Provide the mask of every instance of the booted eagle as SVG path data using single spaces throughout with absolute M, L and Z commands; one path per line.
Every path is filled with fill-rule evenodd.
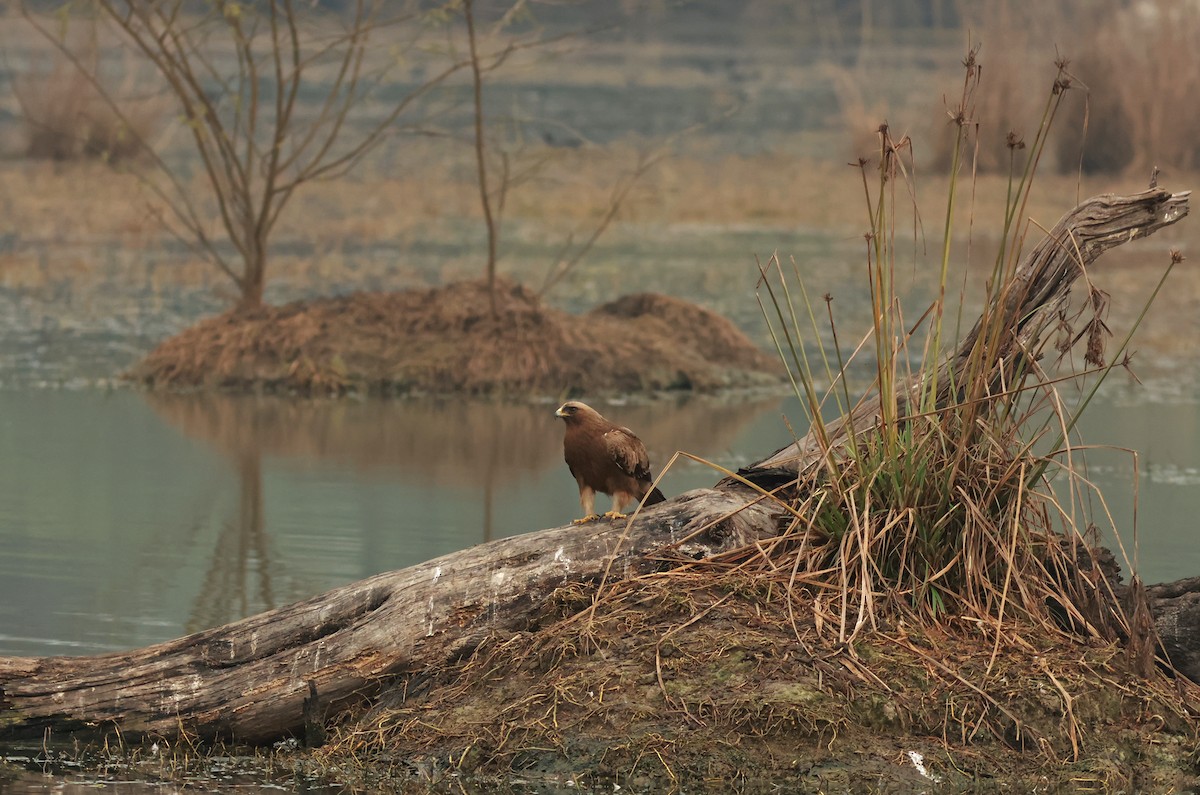
M 600 492 L 613 496 L 613 510 L 604 515 L 609 518 L 624 518 L 623 509 L 628 503 L 644 500 L 649 505 L 664 501 L 665 497 L 658 488 L 652 488 L 653 479 L 646 449 L 641 440 L 628 429 L 614 424 L 583 402 L 571 401 L 562 405 L 555 414 L 565 422 L 564 458 L 579 487 L 580 500 L 585 516 L 574 523 L 581 523 L 599 518 L 594 511 L 595 493 Z

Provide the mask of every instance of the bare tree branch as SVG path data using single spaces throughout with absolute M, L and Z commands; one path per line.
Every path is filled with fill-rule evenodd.
M 241 260 L 236 267 L 221 251 L 182 172 L 151 151 L 156 167 L 166 176 L 166 185 L 151 179 L 142 180 L 169 210 L 158 214 L 169 231 L 203 253 L 240 288 L 242 308 L 261 304 L 271 233 L 295 191 L 307 181 L 343 175 L 396 128 L 396 122 L 430 92 L 470 65 L 468 59 L 453 60 L 393 104 L 387 113 L 363 129 L 355 129 L 357 111 L 375 91 L 384 86 L 401 60 L 386 58 L 377 70 L 367 68 L 368 47 L 387 27 L 420 22 L 428 12 L 415 2 L 397 3 L 393 0 L 355 0 L 346 22 L 335 27 L 334 16 L 319 9 L 298 8 L 293 0 L 272 0 L 251 4 L 217 0 L 200 13 L 184 0 L 92 0 L 97 11 L 160 74 L 181 107 L 200 169 L 208 186 L 204 200 L 213 202 L 219 224 Z M 122 120 L 121 107 L 88 66 L 71 52 L 69 44 L 22 3 L 23 14 L 87 79 Z M 312 75 L 330 65 L 332 73 L 312 114 L 301 114 L 301 89 L 316 83 Z M 416 23 L 411 34 L 401 32 L 411 46 L 424 32 Z

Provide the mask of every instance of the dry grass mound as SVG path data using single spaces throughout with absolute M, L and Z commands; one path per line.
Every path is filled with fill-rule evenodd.
M 387 293 L 360 293 L 218 316 L 204 321 L 161 344 L 125 376 L 151 388 L 187 389 L 202 388 L 311 394 L 386 394 L 453 393 L 473 395 L 550 395 L 677 390 L 712 391 L 780 383 L 779 361 L 763 352 L 727 320 L 699 306 L 662 295 L 633 295 L 578 317 L 541 304 L 529 289 L 506 280 L 498 283 L 497 316 L 492 318 L 485 282 L 469 281 L 436 288 Z
M 452 775 L 569 781 L 583 788 L 607 788 L 610 781 L 645 792 L 681 785 L 712 791 L 822 791 L 855 792 L 940 791 L 1174 791 L 1194 785 L 1197 739 L 1179 693 L 1161 679 L 1151 683 L 1126 672 L 1118 645 L 1096 640 L 1072 642 L 1028 625 L 1013 625 L 1025 641 L 995 651 L 971 620 L 940 627 L 894 624 L 848 644 L 840 643 L 822 601 L 788 592 L 744 571 L 725 576 L 676 570 L 601 589 L 576 584 L 562 587 L 544 600 L 542 626 L 491 638 L 460 664 L 403 679 L 373 708 L 336 729 L 316 761 L 323 772 L 348 781 L 369 770 L 376 787 L 385 779 L 440 778 Z

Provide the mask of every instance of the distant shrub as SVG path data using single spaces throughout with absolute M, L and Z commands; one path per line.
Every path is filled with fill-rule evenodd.
M 145 154 L 148 141 L 162 125 L 167 106 L 161 97 L 129 99 L 129 86 L 98 86 L 72 62 L 60 56 L 48 70 L 27 74 L 15 80 L 14 93 L 23 114 L 26 128 L 25 155 L 31 158 L 56 160 L 97 159 L 112 163 L 131 160 Z M 85 56 L 86 67 L 94 76 L 99 74 L 94 51 Z M 132 75 L 126 75 L 124 83 L 132 82 Z
M 1007 173 L 1011 168 L 1022 169 L 1029 151 L 1018 142 L 1033 142 L 1047 104 L 1046 95 L 1051 86 L 1046 81 L 1054 50 L 1047 46 L 1046 37 L 1070 28 L 1074 0 L 1056 4 L 1032 4 L 1011 0 L 987 0 L 962 6 L 962 23 L 969 40 L 979 46 L 980 80 L 966 104 L 966 161 L 980 173 Z M 949 167 L 958 129 L 947 116 L 946 107 L 938 107 L 931 138 L 933 149 L 929 162 L 936 169 Z M 960 91 L 958 87 L 946 86 L 946 97 L 956 97 Z
M 1089 52 L 1071 64 L 1072 71 L 1083 83 L 1065 99 L 1063 108 L 1064 120 L 1055 144 L 1058 170 L 1066 174 L 1078 170 L 1091 174 L 1116 174 L 1127 170 L 1135 160 L 1134 126 L 1128 116 L 1127 108 L 1116 88 L 1120 78 L 1114 61 L 1105 53 Z
M 1133 4 L 1120 0 L 1064 0 L 1060 3 L 1035 5 L 1012 0 L 986 0 L 963 7 L 963 25 L 968 34 L 981 42 L 982 79 L 969 116 L 985 130 L 998 131 L 993 140 L 979 140 L 978 171 L 1007 171 L 1010 162 L 1004 134 L 1011 129 L 1020 138 L 1032 138 L 1037 129 L 1019 129 L 1014 120 L 1038 120 L 1044 101 L 1040 83 L 1049 51 L 1065 61 L 1070 84 L 1046 159 L 1061 172 L 1116 173 L 1148 171 L 1155 165 L 1178 171 L 1200 169 L 1200 104 L 1194 100 L 1200 92 L 1200 5 L 1166 0 L 1145 0 Z M 935 128 L 933 166 L 947 163 L 954 131 Z
M 1088 120 L 1081 162 L 1078 141 L 1059 141 L 1060 167 L 1069 171 L 1081 163 L 1085 173 L 1118 173 L 1128 171 L 1149 171 L 1154 165 L 1179 171 L 1200 168 L 1200 104 L 1195 100 L 1200 93 L 1200 8 L 1191 3 L 1144 2 L 1095 16 L 1099 21 L 1078 47 L 1080 54 L 1072 63 L 1072 71 L 1087 88 Z M 1070 106 L 1066 129 L 1082 130 L 1084 109 L 1081 90 Z
M 887 103 L 877 99 L 869 99 L 864 88 L 868 81 L 866 75 L 841 65 L 830 63 L 824 66 L 824 73 L 833 86 L 840 113 L 840 124 L 845 136 L 843 140 L 848 149 L 842 153 L 853 159 L 871 160 L 878 157 L 880 146 L 878 130 L 880 124 L 889 116 Z

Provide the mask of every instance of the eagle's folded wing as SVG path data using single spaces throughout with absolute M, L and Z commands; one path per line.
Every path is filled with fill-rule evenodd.
M 604 434 L 605 441 L 608 451 L 623 473 L 639 481 L 652 481 L 650 469 L 648 454 L 644 445 L 629 429 L 621 427 L 614 427 Z

